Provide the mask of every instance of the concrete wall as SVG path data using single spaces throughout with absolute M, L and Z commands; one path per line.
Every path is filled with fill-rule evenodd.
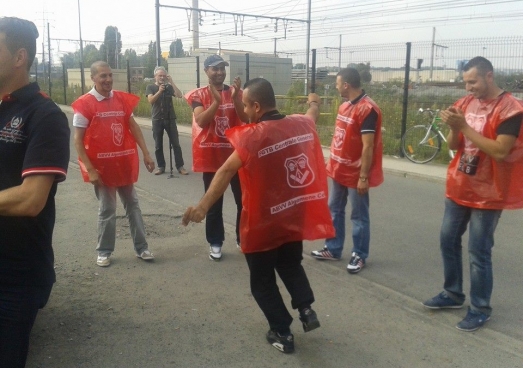
M 128 90 L 127 77 L 127 69 L 112 69 L 113 77 L 113 89 L 117 90 L 126 91 Z M 81 75 L 79 67 L 78 69 L 67 69 L 67 75 L 68 83 L 69 87 L 81 87 Z M 86 68 L 84 71 L 85 84 L 86 88 L 85 92 L 88 92 L 94 85 L 90 77 L 90 69 Z
M 388 82 L 392 80 L 399 80 L 404 81 L 405 71 L 401 70 L 393 70 L 385 71 L 375 70 L 371 70 L 372 78 L 372 82 Z M 443 82 L 452 82 L 456 80 L 459 75 L 456 69 L 450 69 L 448 70 L 433 70 L 433 74 L 432 81 Z M 430 70 L 421 70 L 419 73 L 419 77 L 422 82 L 428 82 L 430 78 Z M 416 82 L 417 71 L 415 70 L 411 70 L 409 76 L 411 81 Z
M 292 59 L 284 58 L 279 58 L 267 55 L 253 54 L 249 56 L 249 78 L 263 77 L 268 80 L 272 84 L 276 94 L 286 94 L 292 83 L 291 75 L 292 65 Z M 196 88 L 197 84 L 197 71 L 196 58 L 193 56 L 184 58 L 168 58 L 168 71 L 175 83 L 184 93 Z M 238 76 L 242 79 L 242 86 L 246 81 L 246 60 L 245 53 L 222 53 L 222 58 L 230 64 L 226 69 L 227 75 L 225 83 L 231 85 L 235 77 Z M 208 84 L 208 79 L 204 71 L 203 61 L 210 55 L 217 52 L 210 52 L 199 51 L 200 77 L 200 86 L 202 87 Z

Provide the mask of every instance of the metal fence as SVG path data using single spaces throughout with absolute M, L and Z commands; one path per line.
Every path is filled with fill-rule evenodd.
M 305 91 L 314 91 L 324 97 L 322 116 L 317 127 L 323 144 L 330 144 L 334 119 L 340 100 L 334 87 L 336 75 L 340 68 L 350 66 L 358 68 L 364 78 L 364 89 L 375 100 L 382 110 L 384 119 L 383 130 L 385 154 L 398 154 L 402 131 L 419 121 L 416 113 L 419 108 L 443 109 L 466 93 L 461 78 L 461 69 L 465 62 L 475 56 L 484 56 L 493 63 L 497 82 L 500 87 L 512 92 L 518 97 L 523 98 L 523 36 L 504 38 L 438 40 L 437 42 L 423 42 L 365 45 L 336 48 L 328 47 L 312 50 L 309 79 L 305 81 L 306 52 L 302 50 L 293 51 L 272 55 L 215 49 L 203 51 L 199 56 L 174 59 L 169 59 L 169 72 L 183 92 L 208 84 L 202 65 L 207 54 L 220 53 L 229 63 L 227 84 L 231 84 L 234 77 L 239 76 L 245 81 L 257 77 L 264 77 L 277 86 L 278 106 L 287 114 L 305 112 Z M 147 108 L 143 82 L 134 81 L 128 72 L 128 90 L 143 96 L 142 110 Z M 180 115 L 188 118 L 180 123 L 190 123 L 190 110 Z M 175 106 L 179 109 L 186 109 L 182 102 Z M 63 100 L 69 103 L 71 98 L 63 96 Z M 60 86 L 65 83 L 61 80 L 54 84 Z

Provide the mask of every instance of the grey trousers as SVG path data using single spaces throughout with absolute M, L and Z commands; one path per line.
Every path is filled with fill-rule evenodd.
M 145 229 L 137 195 L 133 184 L 120 187 L 95 186 L 95 193 L 99 202 L 98 221 L 98 244 L 96 249 L 99 255 L 105 255 L 109 256 L 114 251 L 116 236 L 116 193 L 117 191 L 123 204 L 129 222 L 131 235 L 136 253 L 140 254 L 145 250 L 149 248 L 145 238 Z

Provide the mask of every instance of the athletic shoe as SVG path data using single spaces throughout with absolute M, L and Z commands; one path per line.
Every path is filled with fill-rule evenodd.
M 153 260 L 155 258 L 153 254 L 148 250 L 144 250 L 141 254 L 137 254 L 136 256 L 144 260 Z
M 490 320 L 490 316 L 489 316 L 478 311 L 474 311 L 469 307 L 466 317 L 460 322 L 456 326 L 456 328 L 462 331 L 469 332 L 475 331 L 481 327 L 489 320 Z
M 209 258 L 214 261 L 220 261 L 222 256 L 221 249 L 221 247 L 217 246 L 212 246 L 211 244 L 210 249 Z
M 109 266 L 111 262 L 109 258 L 109 255 L 98 255 L 96 264 L 101 267 L 107 267 Z
M 308 332 L 320 327 L 320 324 L 315 311 L 310 308 L 305 308 L 300 311 L 300 321 L 302 321 L 304 332 Z
M 441 293 L 432 298 L 422 303 L 426 308 L 431 309 L 458 309 L 463 307 L 463 303 L 457 302 L 448 296 L 445 292 L 441 292 Z
M 286 334 L 280 334 L 277 332 L 272 330 L 268 330 L 266 337 L 267 341 L 274 347 L 280 351 L 287 354 L 294 352 L 294 338 L 292 333 Z
M 154 173 L 154 175 L 160 175 L 164 173 L 165 172 L 165 168 L 161 167 L 158 167 Z
M 357 253 L 353 252 L 349 263 L 347 266 L 347 269 L 348 273 L 353 274 L 358 273 L 363 268 L 365 263 L 364 261 Z
M 187 170 L 182 166 L 183 167 L 178 168 L 178 172 L 182 175 L 187 175 L 189 174 Z
M 324 249 L 316 251 L 312 251 L 311 254 L 312 257 L 319 260 L 328 260 L 335 261 L 340 260 L 340 258 L 334 257 L 329 250 L 325 247 L 324 248 Z

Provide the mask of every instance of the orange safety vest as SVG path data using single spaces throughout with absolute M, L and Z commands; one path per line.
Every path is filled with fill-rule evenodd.
M 469 140 L 460 133 L 460 141 L 456 156 L 450 163 L 447 173 L 446 196 L 461 205 L 474 208 L 489 209 L 512 209 L 523 208 L 523 187 L 522 183 L 523 171 L 523 123 L 518 138 L 509 155 L 502 162 L 498 162 L 478 148 Z M 497 136 L 496 130 L 501 123 L 514 116 L 523 112 L 523 105 L 509 93 L 505 92 L 497 98 L 485 101 L 480 100 L 470 95 L 459 100 L 453 105 L 464 111 L 468 125 L 487 138 L 495 140 Z
M 365 119 L 373 109 L 377 112 L 378 116 L 374 138 L 374 147 L 371 167 L 368 175 L 369 187 L 375 187 L 381 184 L 384 180 L 382 165 L 382 157 L 383 147 L 381 131 L 382 117 L 381 111 L 374 101 L 366 95 L 355 104 L 353 104 L 349 101 L 342 103 L 339 107 L 335 125 L 335 132 L 331 143 L 330 152 L 330 156 L 327 162 L 327 175 L 342 185 L 351 188 L 356 188 L 360 177 L 361 159 L 362 151 L 363 147 L 361 129 L 361 125 Z
M 250 124 L 230 129 L 226 132 L 227 136 L 239 155 L 243 165 L 239 172 L 242 189 L 242 201 L 243 207 L 240 224 L 240 237 L 242 241 L 242 252 L 249 253 L 267 251 L 278 247 L 287 242 L 331 238 L 335 233 L 327 203 L 328 189 L 324 161 L 321 146 L 312 119 L 302 115 L 291 115 L 279 120 L 265 121 L 255 124 Z
M 89 125 L 86 130 L 83 142 L 88 157 L 99 174 L 105 186 L 118 187 L 135 183 L 138 179 L 139 167 L 139 162 L 136 142 L 129 128 L 129 120 L 134 108 L 139 103 L 139 97 L 134 95 L 119 91 L 113 91 L 113 97 L 99 101 L 91 94 L 85 94 L 71 104 L 75 113 L 79 113 L 89 120 Z M 79 162 L 83 180 L 89 183 L 89 177 L 84 164 L 79 157 Z
M 230 128 L 244 124 L 238 117 L 234 105 L 232 97 L 232 88 L 221 90 L 221 97 L 222 101 L 212 122 L 204 128 L 200 128 L 196 122 L 193 114 L 192 128 L 193 150 L 193 163 L 192 170 L 195 172 L 216 172 L 224 163 L 234 150 L 232 146 L 226 137 L 225 131 Z M 212 93 L 208 86 L 188 92 L 185 97 L 190 107 L 194 101 L 201 103 L 205 110 L 209 108 L 213 101 Z M 242 95 L 242 90 L 238 91 L 240 99 Z

